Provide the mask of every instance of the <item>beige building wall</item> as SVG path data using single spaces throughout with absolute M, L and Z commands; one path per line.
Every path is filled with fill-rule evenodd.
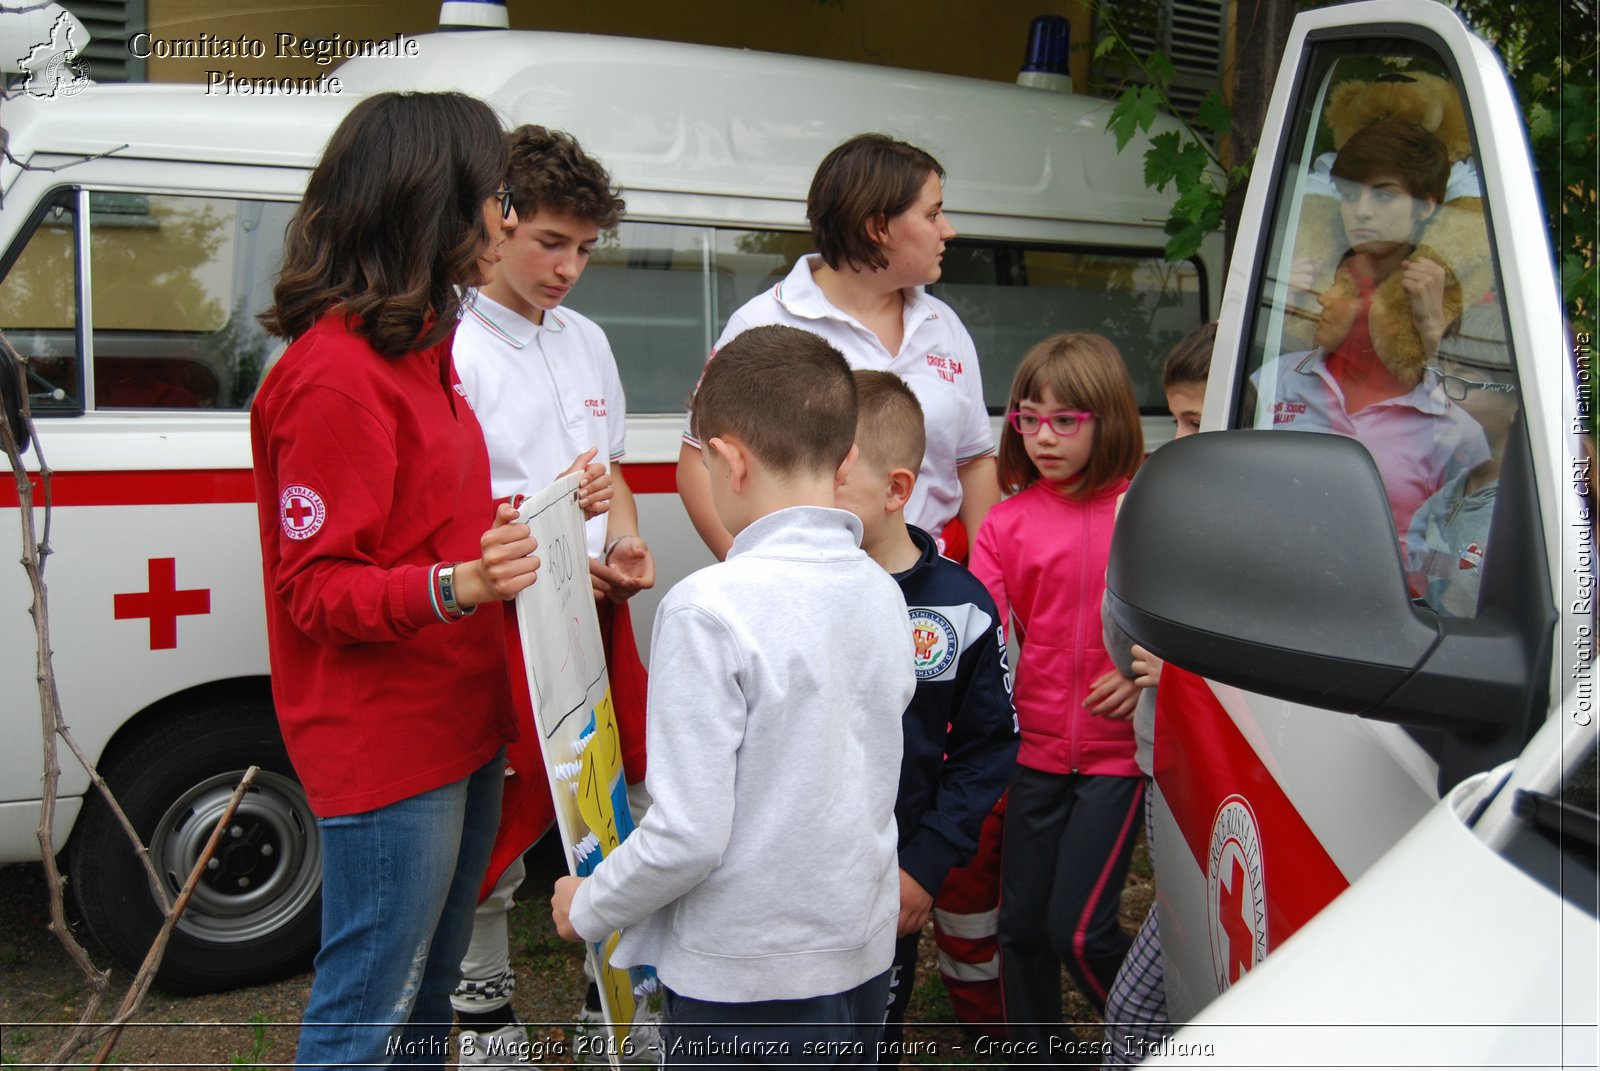
M 511 28 L 566 31 L 673 40 L 838 59 L 1012 82 L 1023 59 L 1031 19 L 1040 14 L 1066 15 L 1072 23 L 1071 71 L 1077 88 L 1085 87 L 1089 67 L 1090 23 L 1086 8 L 1073 0 L 701 0 L 685 4 L 646 0 L 509 0 Z M 132 39 L 129 44 L 150 53 L 147 69 L 149 81 L 205 82 L 208 70 L 232 70 L 239 76 L 315 76 L 335 69 L 308 58 L 292 58 L 279 35 L 293 35 L 296 41 L 340 36 L 346 40 L 432 32 L 437 26 L 439 3 L 426 0 L 395 0 L 385 3 L 307 5 L 286 0 L 267 0 L 242 12 L 211 0 L 147 0 L 149 40 Z M 215 52 L 238 48 L 242 38 L 245 49 L 265 51 L 264 57 L 164 58 L 159 52 L 201 47 Z

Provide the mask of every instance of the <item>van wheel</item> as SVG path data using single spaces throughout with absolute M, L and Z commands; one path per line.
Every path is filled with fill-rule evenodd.
M 172 936 L 155 981 L 176 993 L 205 993 L 275 980 L 308 968 L 320 941 L 321 859 L 319 830 L 279 735 L 270 702 L 245 700 L 180 710 L 116 751 L 101 772 L 147 847 L 169 899 L 175 899 L 246 768 L 254 763 L 262 768 L 231 821 Z M 162 922 L 148 878 L 101 793 L 91 789 L 73 835 L 68 854 L 69 888 L 80 916 L 94 938 L 124 967 L 137 970 Z

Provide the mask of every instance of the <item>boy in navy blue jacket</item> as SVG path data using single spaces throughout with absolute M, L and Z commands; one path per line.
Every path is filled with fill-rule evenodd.
M 918 940 L 947 873 L 971 859 L 982 824 L 1010 781 L 1018 748 L 1018 728 L 1011 698 L 1002 624 L 987 590 L 962 566 L 939 555 L 931 536 L 906 522 L 902 511 L 914 487 L 924 448 L 923 413 L 915 396 L 899 377 L 886 371 L 854 371 L 858 396 L 857 461 L 837 491 L 837 505 L 856 514 L 864 525 L 863 549 L 899 582 L 911 618 L 917 689 L 902 719 L 904 747 L 896 805 L 900 894 L 898 936 L 880 1064 L 898 1066 L 904 1014 L 913 987 Z

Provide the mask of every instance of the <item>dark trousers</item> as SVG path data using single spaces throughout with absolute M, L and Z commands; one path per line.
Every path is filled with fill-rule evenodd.
M 1143 778 L 1049 773 L 1018 766 L 1009 791 L 1004 836 L 999 933 L 1002 985 L 1010 1039 L 1036 1042 L 1040 1055 L 1060 1050 L 1060 1042 L 1073 1038 L 1072 1031 L 1060 1025 L 1062 999 L 1059 970 L 1064 964 L 1089 1001 L 1103 1011 L 1108 992 L 1132 941 L 1117 922 L 1120 900 L 1141 816 Z
M 894 958 L 889 974 L 889 990 L 886 998 L 887 1010 L 877 1063 L 882 1067 L 899 1067 L 902 1061 L 905 1016 L 916 982 L 916 969 L 921 930 L 897 939 Z
M 666 1068 L 697 1066 L 789 1066 L 793 1065 L 864 1066 L 875 1064 L 883 1025 L 890 975 L 887 971 L 854 988 L 840 993 L 803 999 L 726 1003 L 688 998 L 665 987 L 665 1012 L 661 1030 Z

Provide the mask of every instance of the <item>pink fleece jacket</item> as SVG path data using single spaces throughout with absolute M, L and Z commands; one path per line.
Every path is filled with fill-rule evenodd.
M 981 527 L 971 553 L 970 569 L 992 595 L 1003 622 L 1014 623 L 1022 646 L 1013 696 L 1022 732 L 1018 764 L 1046 772 L 1138 777 L 1131 721 L 1093 716 L 1082 704 L 1094 680 L 1114 667 L 1103 645 L 1100 612 L 1117 499 L 1128 485 L 1124 480 L 1084 500 L 1067 499 L 1041 481 L 992 508 Z

